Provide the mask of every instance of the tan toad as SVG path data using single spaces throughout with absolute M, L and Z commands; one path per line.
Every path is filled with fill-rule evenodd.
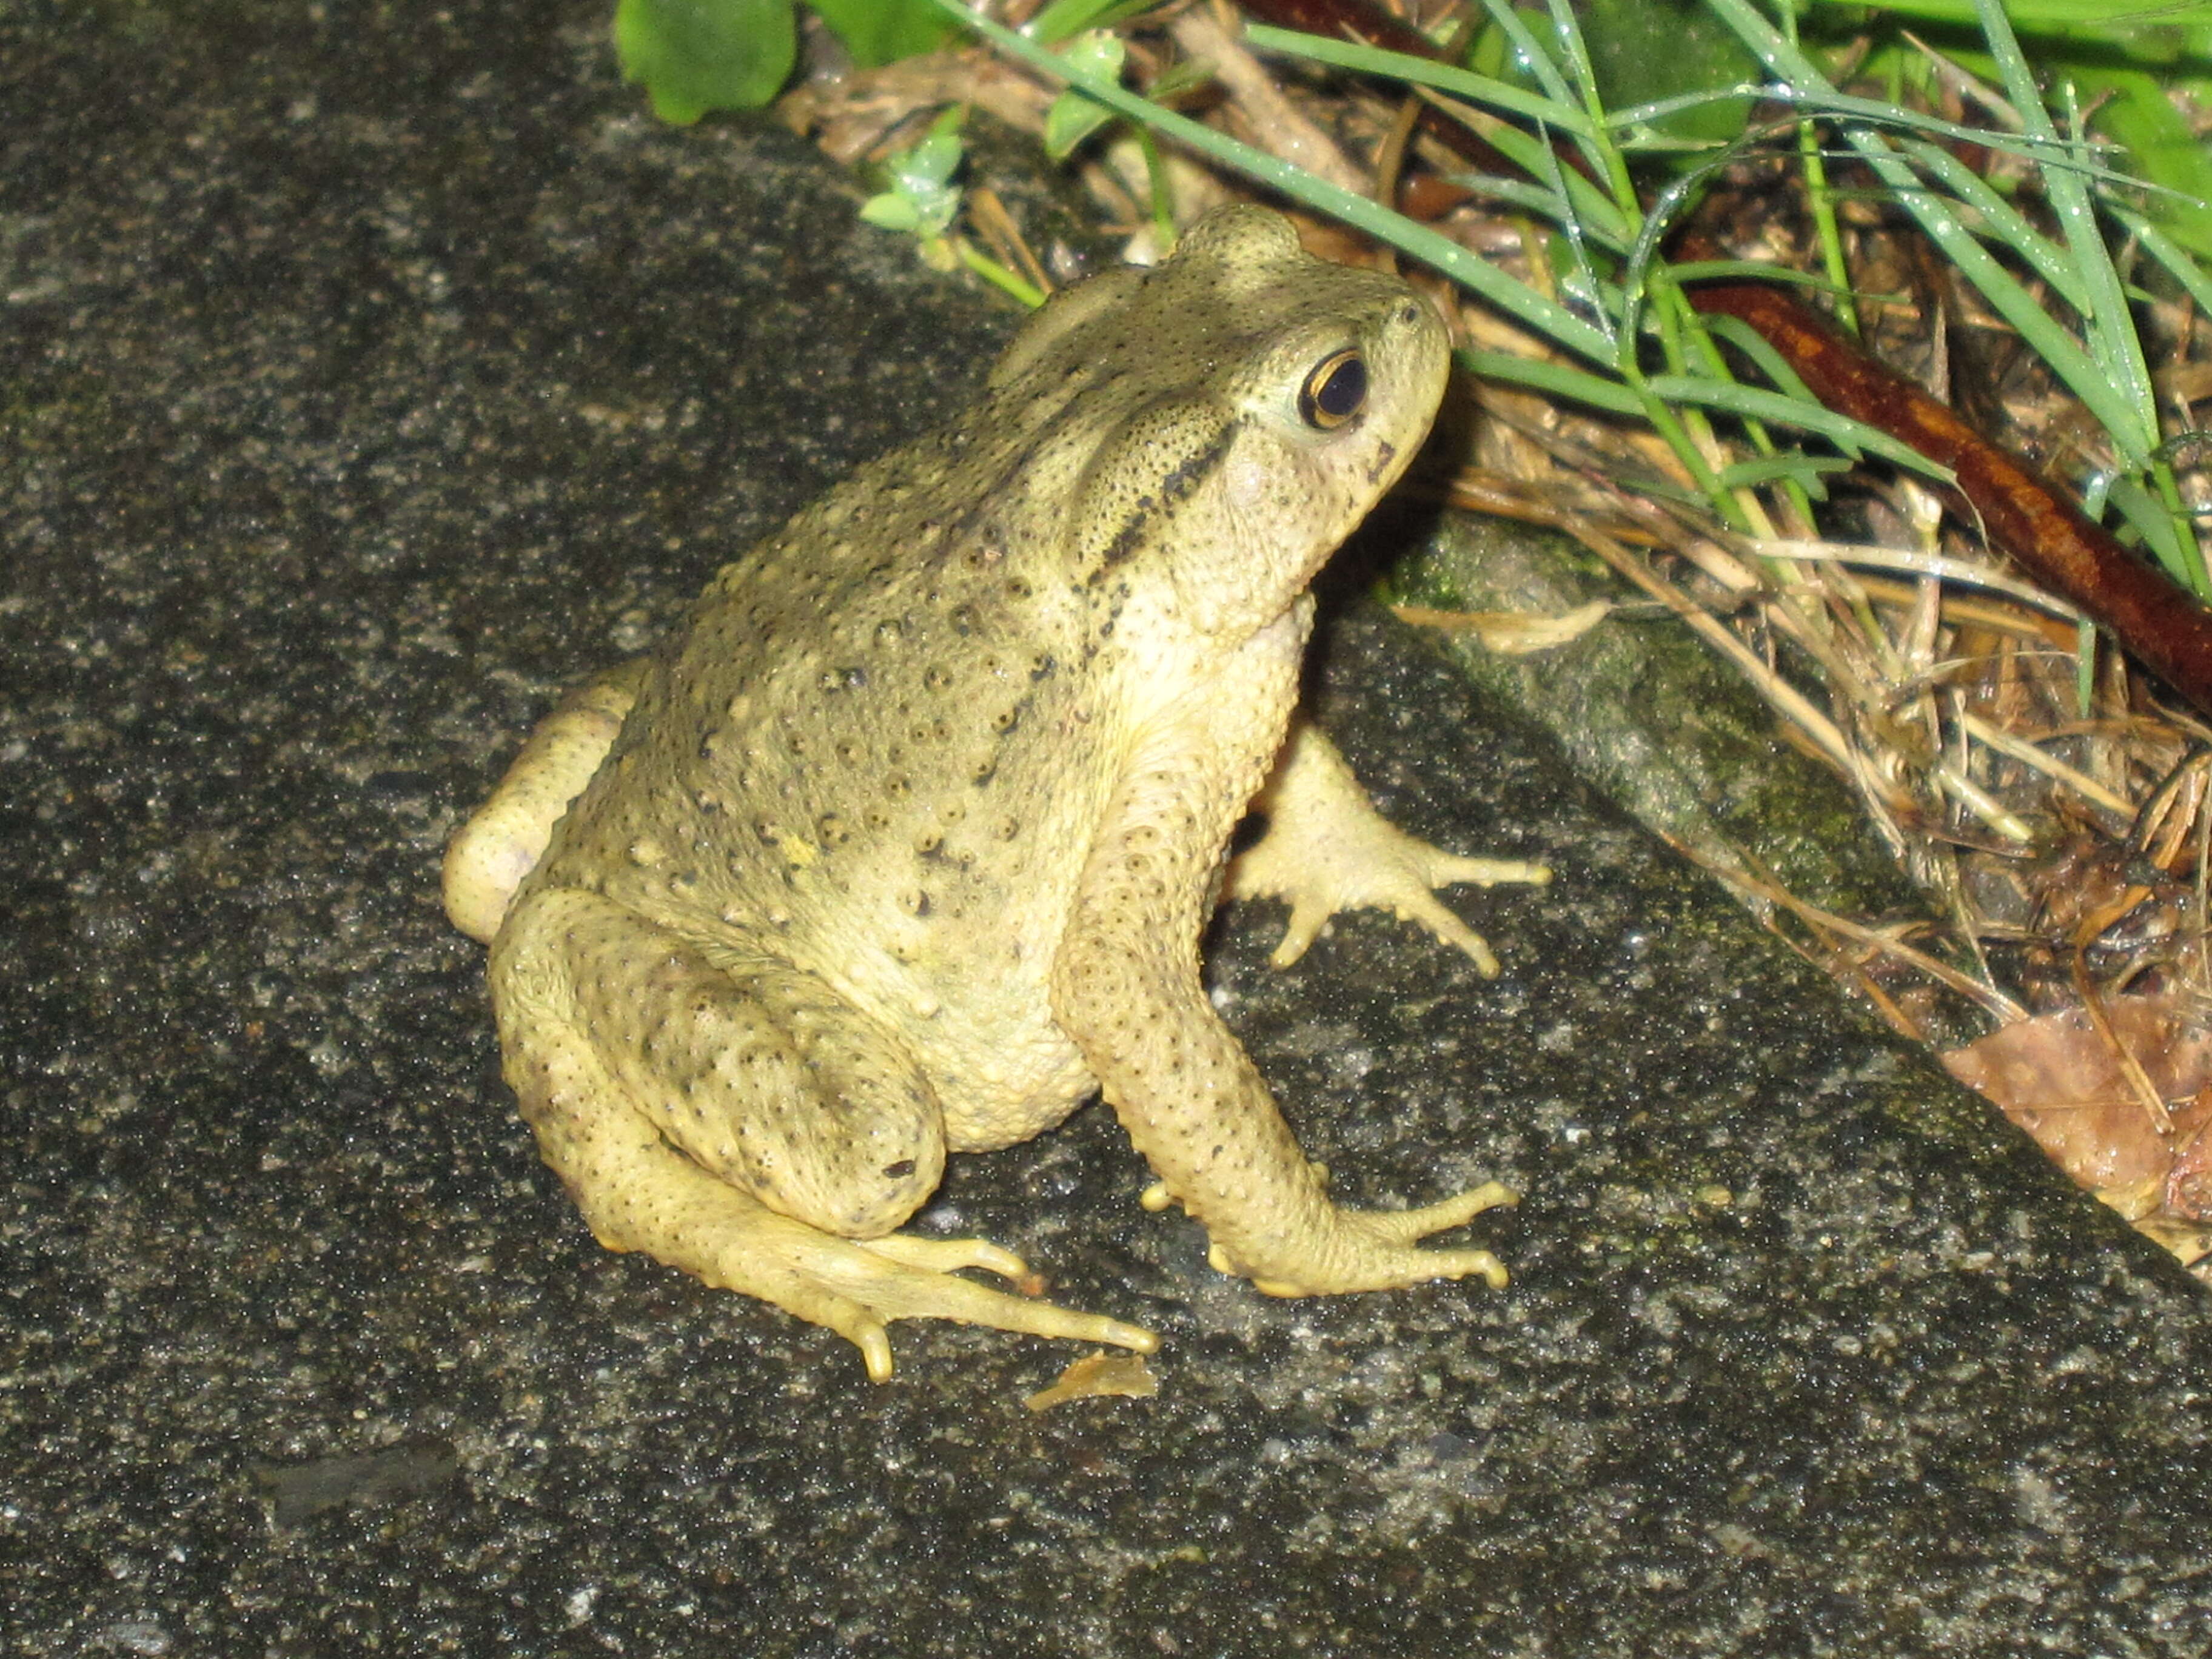
M 666 647 L 591 684 L 549 718 L 448 853 L 444 892 L 455 924 L 491 945 L 489 978 L 507 1075 L 543 1150 L 599 1236 L 833 1328 L 860 1346 L 872 1378 L 891 1372 L 886 1321 L 931 1316 L 1152 1351 L 1152 1332 L 957 1277 L 963 1267 L 1020 1279 L 1024 1264 L 994 1244 L 896 1233 L 938 1184 L 947 1152 L 995 1149 L 1039 1133 L 1102 1091 L 1170 1196 L 1207 1228 L 1214 1264 L 1279 1296 L 1370 1290 L 1503 1270 L 1489 1251 L 1418 1247 L 1510 1195 L 1495 1183 L 1404 1213 L 1340 1209 L 1201 987 L 1198 943 L 1239 817 L 1262 809 L 1270 830 L 1229 872 L 1228 891 L 1288 896 L 1292 917 L 1277 961 L 1293 960 L 1335 909 L 1377 904 L 1423 924 L 1495 972 L 1484 943 L 1431 896 L 1435 884 L 1547 880 L 1540 866 L 1452 857 L 1396 832 L 1376 815 L 1331 745 L 1291 716 L 1314 573 L 1402 470 L 1427 429 L 1447 372 L 1443 327 L 1401 282 L 1307 257 L 1279 216 L 1243 207 L 1205 220 L 1160 268 L 1106 274 L 1058 296 L 1019 334 L 974 406 L 939 432 L 862 469 L 714 580 Z

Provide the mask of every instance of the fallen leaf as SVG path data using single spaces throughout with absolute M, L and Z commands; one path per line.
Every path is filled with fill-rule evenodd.
M 1101 1349 L 1073 1361 L 1052 1385 L 1025 1398 L 1024 1404 L 1033 1412 L 1041 1413 L 1065 1401 L 1094 1396 L 1151 1397 L 1158 1393 L 1158 1379 L 1150 1372 L 1143 1355 L 1127 1352 L 1112 1352 Z
M 2207 1133 L 2204 1091 L 2200 1093 L 2193 1105 L 2197 1109 L 2191 1120 L 2197 1127 L 2180 1138 L 2185 1139 L 2166 1183 L 2165 1205 L 2171 1213 L 2192 1220 L 2212 1220 L 2212 1133 Z
M 2200 1208 L 2179 1212 L 2189 1217 L 2212 1210 L 2212 1137 L 2198 1133 L 2212 1119 L 2212 1037 L 2177 995 L 2111 997 L 2105 1005 L 2116 1036 L 2138 1060 L 2162 1100 L 2176 1103 L 2172 1135 L 2160 1134 L 2141 1101 L 2129 1091 L 2112 1052 L 2081 1010 L 2064 1010 L 2021 1021 L 1942 1057 L 1953 1074 L 1990 1097 L 2080 1185 L 2099 1191 L 2154 1181 L 2166 1182 L 2168 1208 L 2173 1208 L 2179 1156 L 2193 1158 L 2188 1186 Z

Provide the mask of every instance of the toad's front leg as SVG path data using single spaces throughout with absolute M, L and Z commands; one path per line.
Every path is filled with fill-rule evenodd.
M 1435 896 L 1434 888 L 1451 884 L 1548 884 L 1552 872 L 1540 863 L 1455 855 L 1400 830 L 1378 813 L 1336 748 L 1310 720 L 1294 718 L 1287 740 L 1253 807 L 1269 819 L 1266 836 L 1229 866 L 1224 897 L 1280 896 L 1291 903 L 1291 917 L 1271 961 L 1279 968 L 1298 961 L 1334 914 L 1362 906 L 1387 908 L 1464 952 L 1486 977 L 1496 977 L 1499 967 L 1486 942 Z
M 1130 770 L 1088 860 L 1052 972 L 1054 1017 L 1079 1048 L 1123 1125 L 1172 1196 L 1207 1228 L 1216 1267 L 1249 1277 L 1265 1292 L 1287 1296 L 1382 1289 L 1475 1273 L 1502 1287 L 1506 1273 L 1489 1250 L 1421 1249 L 1418 1241 L 1513 1197 L 1494 1182 L 1428 1207 L 1398 1212 L 1346 1211 L 1328 1199 L 1322 1173 L 1306 1159 L 1249 1057 L 1214 1013 L 1200 983 L 1199 942 L 1220 852 L 1243 798 L 1223 787 L 1205 750 L 1164 744 Z

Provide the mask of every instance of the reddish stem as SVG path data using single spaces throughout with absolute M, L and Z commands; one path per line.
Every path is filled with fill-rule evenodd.
M 1796 299 L 1778 289 L 1748 282 L 1694 284 L 1686 292 L 1698 310 L 1735 316 L 1757 331 L 1784 356 L 1821 404 L 1888 434 L 1954 472 L 1965 500 L 1992 541 L 2033 579 L 2112 631 L 2124 648 L 2200 709 L 2212 714 L 2212 613 L 2157 568 L 2135 556 L 2036 474 L 2026 459 L 1975 432 L 1957 413 L 1895 372 L 1869 358 Z

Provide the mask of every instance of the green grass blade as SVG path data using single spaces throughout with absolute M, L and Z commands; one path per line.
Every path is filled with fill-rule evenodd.
M 1385 49 L 1250 22 L 1245 29 L 1245 41 L 1255 49 L 1284 53 L 1359 73 L 1370 74 L 1450 93 L 1478 106 L 1498 109 L 1587 138 L 1593 132 L 1587 117 L 1575 104 L 1546 97 L 1476 72 Z
M 1440 175 L 1447 181 L 1489 199 L 1504 203 L 1524 214 L 1557 224 L 1571 216 L 1571 209 L 1547 187 L 1519 179 L 1494 174 L 1471 173 L 1454 173 Z M 1626 250 L 1595 236 L 1591 239 L 1616 254 Z
M 1773 455 L 1732 465 L 1719 474 L 1723 485 L 1731 489 L 1760 487 L 1773 483 L 1794 483 L 1816 501 L 1826 499 L 1825 475 L 1850 471 L 1856 463 L 1846 457 L 1814 456 L 1795 451 L 1783 451 Z
M 1832 287 L 1822 275 L 1747 259 L 1722 258 L 1709 260 L 1670 262 L 1668 268 L 1671 280 L 1678 285 L 1726 277 L 1827 291 Z
M 1761 388 L 1683 375 L 1666 374 L 1649 377 L 1646 389 L 1667 403 L 1693 405 L 1815 433 L 1850 454 L 1862 451 L 1877 454 L 1893 464 L 1942 483 L 1951 481 L 1950 471 L 1889 434 L 1824 407 Z
M 1577 104 L 1567 82 L 1550 53 L 1538 40 L 1510 0 L 1483 0 L 1485 9 L 1505 37 L 1517 59 L 1539 82 L 1549 99 L 1563 107 L 1574 108 Z
M 1941 146 L 1923 140 L 1907 140 L 1903 147 L 1923 169 L 1985 222 L 1988 234 L 2021 255 L 2077 312 L 2087 317 L 2092 307 L 2091 292 L 2068 252 L 2034 229 L 2015 208 L 1976 173 Z
M 1702 314 L 1700 319 L 1708 332 L 1727 343 L 1751 360 L 1783 395 L 1816 407 L 1821 406 L 1793 366 L 1759 331 L 1731 314 Z
M 2212 21 L 2212 0 L 2140 0 L 2132 4 L 2111 0 L 2008 0 L 2008 9 L 2014 26 L 2033 33 L 2093 26 L 2107 33 L 2135 26 L 2177 27 Z M 1974 0 L 1881 0 L 1877 10 L 1946 23 L 1966 25 L 1976 21 Z M 1868 9 L 1863 0 L 1816 0 L 1817 3 L 1858 13 Z
M 969 12 L 956 0 L 932 2 L 1006 54 L 1066 84 L 1073 85 L 1100 102 L 1243 175 L 1354 227 L 1443 274 L 1558 345 L 1600 364 L 1610 364 L 1614 349 L 1603 331 L 1440 234 L 1383 209 L 1370 200 L 1283 162 L 1097 76 L 1073 69 L 1055 54 L 988 19 Z
M 2114 479 L 2106 497 L 2124 522 L 2136 532 L 2166 574 L 2186 586 L 2193 583 L 2191 553 L 2195 549 L 2185 546 L 2172 514 L 2150 491 L 2130 479 Z
M 1758 96 L 1762 89 L 1751 82 L 1729 87 L 1680 94 L 1652 101 L 1607 111 L 1604 124 L 1607 129 L 1621 132 L 1644 125 L 1656 125 L 1669 116 L 1723 103 L 1738 103 Z M 1719 147 L 1718 141 L 1705 139 L 1679 139 L 1656 134 L 1650 149 L 1674 151 L 1711 151 Z
M 2139 417 L 2132 399 L 1970 234 L 1946 201 L 1922 185 L 1908 162 L 1893 149 L 1882 133 L 1868 125 L 1845 123 L 1843 135 L 1996 312 L 2021 334 L 2119 444 L 2130 444 L 2139 432 Z M 1767 24 L 1746 0 L 1705 0 L 1711 9 L 1723 19 L 1778 78 L 1797 92 L 1813 92 L 1824 101 L 1838 96 L 1813 64 Z M 1883 112 L 1890 123 L 1899 118 L 1894 109 Z
M 1580 226 L 1582 234 L 1592 242 L 1624 254 L 1633 235 L 1628 222 L 1613 200 L 1579 171 L 1560 166 L 1549 144 L 1540 137 L 1506 125 L 1480 134 L 1490 145 L 1523 169 L 1532 179 L 1550 181 L 1554 201 L 1568 204 L 1550 216 Z M 1449 100 L 1438 100 L 1449 113 L 1454 107 Z
M 1483 378 L 1518 385 L 1550 396 L 1582 403 L 1615 415 L 1641 418 L 1646 407 L 1637 393 L 1617 380 L 1604 378 L 1571 366 L 1487 350 L 1462 350 L 1457 356 L 1470 371 Z
M 2212 283 L 2203 266 L 2156 224 L 2138 212 L 2122 208 L 2114 210 L 2114 216 L 2136 237 L 2143 248 L 2186 289 L 2199 309 L 2212 315 Z
M 1549 0 L 1553 36 L 1563 58 L 1568 81 L 1579 92 L 1581 103 L 1594 137 L 1583 148 L 1625 216 L 1632 222 L 1638 216 L 1636 191 L 1626 161 L 1613 134 L 1605 129 L 1605 111 L 1596 75 L 1571 0 Z
M 2077 172 L 2066 167 L 2045 167 L 2043 182 L 2066 234 L 2069 252 L 2087 302 L 2076 301 L 2096 363 L 2132 411 L 2126 425 L 2111 427 L 2112 437 L 2130 468 L 2143 465 L 2158 441 L 2155 402 L 2137 335 L 2087 185 Z M 2008 95 L 2019 112 L 2027 137 L 2050 143 L 2059 140 L 2035 80 L 2007 19 L 2002 0 L 1974 0 L 1980 25 Z M 2075 143 L 2069 148 L 2079 149 L 2077 119 Z
M 1974 147 L 2004 150 L 2045 168 L 2068 168 L 2096 183 L 2110 186 L 2158 190 L 2132 175 L 2091 161 L 2061 138 L 2044 141 L 2008 132 L 1969 127 L 1923 112 L 1905 110 L 1894 104 L 1840 92 L 1829 86 L 1796 48 L 1784 42 L 1794 61 L 1802 62 L 1814 78 L 1811 82 L 1769 85 L 1757 89 L 1760 99 L 1784 103 L 1807 113 L 1828 115 L 1840 121 L 1858 121 L 1877 130 L 1904 129 L 1924 137 L 1948 137 Z M 1717 0 L 1706 0 L 1717 11 L 1724 9 Z

